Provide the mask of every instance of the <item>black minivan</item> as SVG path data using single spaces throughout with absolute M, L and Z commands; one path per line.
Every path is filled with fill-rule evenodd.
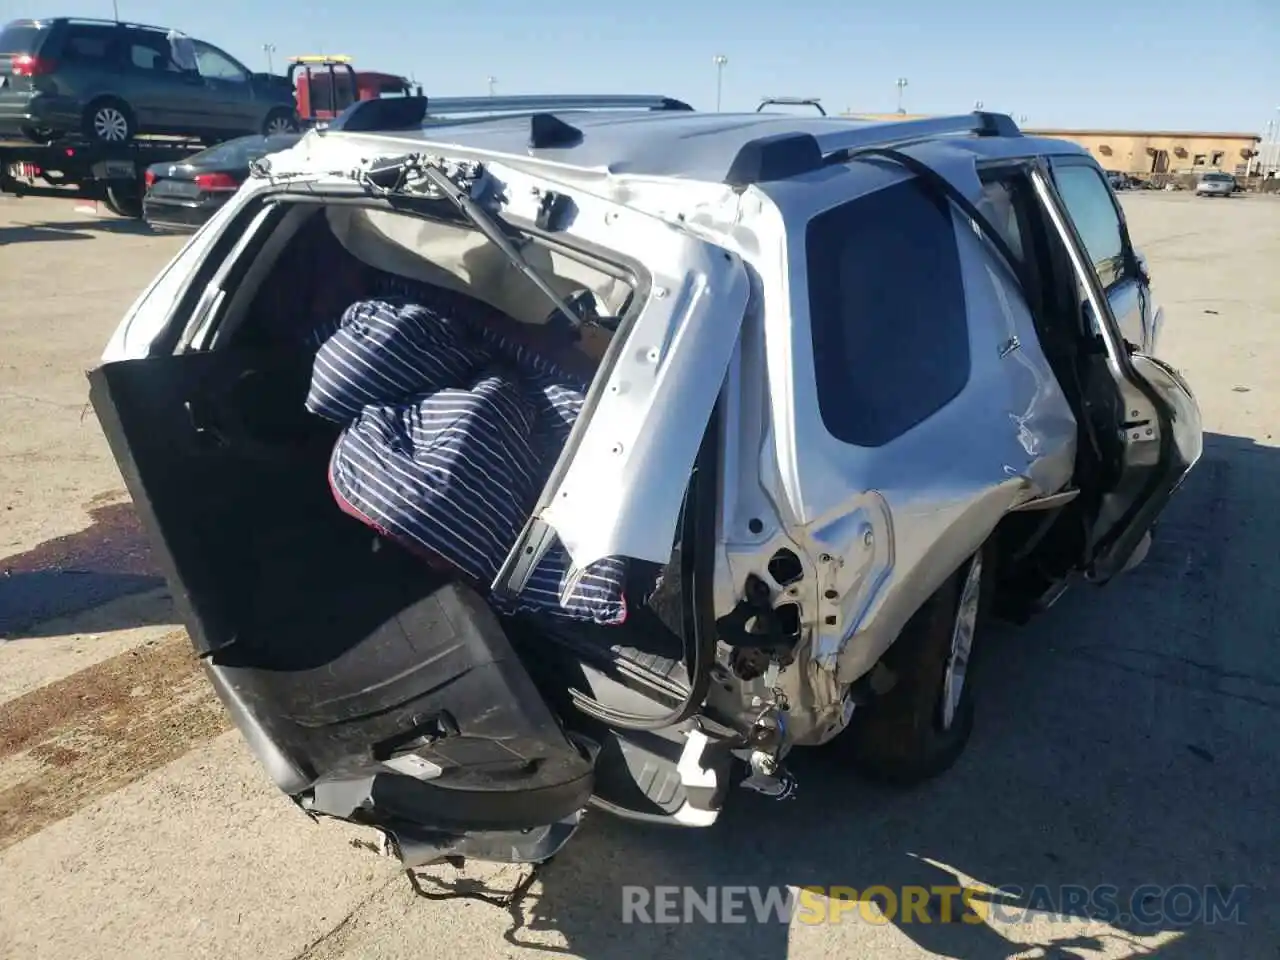
M 251 133 L 278 134 L 298 129 L 293 87 L 286 77 L 255 73 L 217 47 L 173 30 L 122 22 L 72 18 L 11 21 L 0 30 L 0 136 L 19 135 L 42 143 L 67 135 L 80 135 L 97 142 L 123 145 L 139 134 L 193 136 L 212 142 Z

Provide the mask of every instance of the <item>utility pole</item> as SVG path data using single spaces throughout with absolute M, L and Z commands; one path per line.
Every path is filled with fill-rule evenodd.
M 273 55 L 277 48 L 273 43 L 265 43 L 261 46 L 267 58 L 268 73 L 273 73 Z
M 1273 119 L 1271 123 L 1273 131 L 1272 139 L 1273 141 L 1270 157 L 1270 171 L 1273 176 L 1277 174 L 1277 166 L 1280 166 L 1280 119 Z M 1276 107 L 1277 111 L 1280 112 L 1280 107 Z
M 897 114 L 905 114 L 903 107 L 903 94 L 905 89 L 908 85 L 908 79 L 905 77 L 900 77 L 896 80 L 897 94 Z
M 723 70 L 729 61 L 726 56 L 719 54 L 713 57 L 713 62 L 716 68 L 716 111 L 721 112 Z

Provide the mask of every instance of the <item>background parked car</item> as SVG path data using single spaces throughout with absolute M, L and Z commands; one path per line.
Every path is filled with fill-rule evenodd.
M 0 32 L 0 134 L 19 134 L 38 142 L 76 133 L 98 142 L 123 145 L 139 134 L 182 135 L 213 141 L 251 133 L 274 134 L 298 129 L 293 89 L 286 77 L 253 73 L 233 57 L 209 43 L 162 28 L 67 17 L 9 22 Z
M 252 135 L 228 141 L 175 163 L 157 163 L 148 168 L 145 175 L 146 192 L 143 198 L 143 218 L 153 228 L 169 230 L 193 230 L 199 227 L 231 197 L 248 176 L 250 164 L 257 159 L 294 145 L 303 134 L 294 133 L 269 136 Z
M 1200 176 L 1195 187 L 1195 196 L 1207 196 L 1230 197 L 1236 190 L 1236 180 L 1231 174 L 1220 172 L 1209 172 Z

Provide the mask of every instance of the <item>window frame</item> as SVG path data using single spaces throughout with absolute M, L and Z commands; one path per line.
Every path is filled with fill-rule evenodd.
M 1081 168 L 1089 169 L 1100 182 L 1117 220 L 1121 247 L 1114 275 L 1106 277 L 1094 261 L 1093 266 L 1104 291 L 1109 293 L 1122 283 L 1133 280 L 1146 282 L 1131 242 L 1124 212 L 1101 167 L 1090 158 L 1074 156 L 1050 157 L 1049 175 L 1055 189 L 1062 198 L 1062 204 L 1079 231 L 1077 219 L 1062 193 L 1058 172 L 1062 170 Z

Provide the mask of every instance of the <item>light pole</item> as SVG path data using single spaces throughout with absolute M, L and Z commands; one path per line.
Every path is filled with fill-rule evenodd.
M 901 114 L 905 114 L 903 107 L 903 96 L 904 90 L 908 85 L 908 79 L 905 77 L 899 77 L 895 83 L 897 90 L 897 113 Z
M 490 75 L 487 77 L 488 95 L 492 99 L 495 95 L 495 90 L 497 79 L 494 75 Z
M 1268 120 L 1264 127 L 1262 137 L 1256 152 L 1257 168 L 1257 174 L 1265 178 L 1269 166 L 1271 155 L 1271 143 L 1275 120 Z
M 119 20 L 118 4 L 118 0 L 112 0 L 113 14 L 113 19 L 118 22 Z
M 263 43 L 262 48 L 267 60 L 268 73 L 273 73 L 273 55 L 276 50 L 276 45 L 269 43 Z
M 728 62 L 726 55 L 714 55 L 713 62 L 716 68 L 716 111 L 720 113 L 722 98 L 722 84 L 723 70 Z
M 1270 151 L 1269 172 L 1274 176 L 1280 163 L 1280 119 L 1274 118 L 1269 125 L 1272 131 L 1272 146 Z M 1280 107 L 1276 107 L 1277 111 L 1280 112 Z

